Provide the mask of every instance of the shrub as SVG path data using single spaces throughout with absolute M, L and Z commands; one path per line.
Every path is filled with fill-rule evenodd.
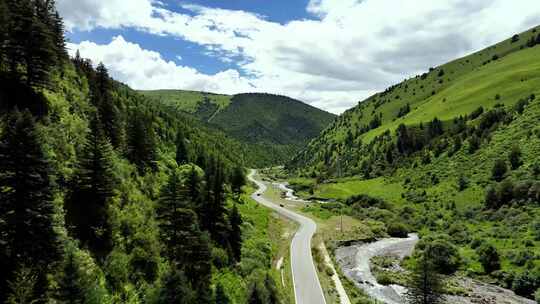
M 479 257 L 479 260 L 487 274 L 496 270 L 500 270 L 500 258 L 498 253 L 496 249 L 493 245 L 484 243 L 479 247 L 476 251 Z
M 402 223 L 393 223 L 395 222 L 391 223 L 387 226 L 387 232 L 390 236 L 395 237 L 402 238 L 406 238 L 408 235 L 408 230 L 406 226 Z
M 507 171 L 507 166 L 505 161 L 501 159 L 497 159 L 494 164 L 492 168 L 492 179 L 499 182 L 503 179 Z
M 376 274 L 376 279 L 379 284 L 387 286 L 387 285 L 391 285 L 393 282 L 390 276 L 387 272 L 384 271 Z
M 468 142 L 469 144 L 468 148 L 468 152 L 471 154 L 475 153 L 479 148 L 480 146 L 480 140 L 476 134 L 474 134 L 469 138 Z
M 422 238 L 417 244 L 415 248 L 414 256 L 418 258 L 425 252 L 429 250 L 433 264 L 437 272 L 444 274 L 452 274 L 458 269 L 461 264 L 461 257 L 457 248 L 450 240 L 449 235 L 440 234 L 432 235 Z
M 513 147 L 508 157 L 512 169 L 514 170 L 518 168 L 522 165 L 522 161 L 521 158 L 522 154 L 520 148 L 517 146 L 513 146 Z

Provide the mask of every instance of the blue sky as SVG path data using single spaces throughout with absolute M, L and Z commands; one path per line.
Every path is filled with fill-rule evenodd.
M 236 62 L 224 62 L 212 56 L 205 55 L 205 49 L 198 44 L 169 36 L 153 35 L 133 28 L 111 29 L 98 28 L 90 31 L 77 29 L 67 33 L 67 37 L 71 43 L 78 43 L 87 40 L 102 44 L 109 43 L 113 37 L 121 35 L 128 41 L 136 42 L 158 52 L 167 60 L 174 61 L 178 64 L 190 63 L 188 64 L 205 74 L 214 74 L 230 68 L 236 68 Z M 280 1 L 258 0 L 223 0 L 219 1 L 209 0 L 188 1 L 191 4 L 208 7 L 232 10 L 241 10 L 257 14 L 269 21 L 284 24 L 293 20 L 314 19 L 313 15 L 309 14 L 306 10 L 309 0 Z M 193 14 L 188 10 L 183 9 L 178 5 L 179 1 L 166 0 L 161 2 L 167 9 L 180 13 Z
M 69 48 L 72 54 L 77 50 L 95 63 L 102 62 L 108 67 L 112 76 L 136 89 L 187 89 L 229 94 L 248 92 L 266 92 L 287 95 L 331 112 L 340 113 L 372 94 L 398 82 L 453 59 L 480 49 L 540 24 L 540 0 L 481 0 L 477 1 L 445 0 L 223 0 L 216 1 L 206 0 L 183 1 L 179 0 L 57 0 L 57 6 L 66 23 Z

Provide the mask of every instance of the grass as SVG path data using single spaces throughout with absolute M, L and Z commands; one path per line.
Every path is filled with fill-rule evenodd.
M 436 117 L 444 121 L 448 121 L 458 116 L 470 113 L 478 107 L 490 108 L 499 103 L 512 105 L 520 99 L 528 96 L 532 93 L 540 94 L 540 63 L 537 59 L 540 55 L 540 47 L 535 47 L 511 54 L 501 59 L 467 73 L 464 73 L 455 79 L 448 85 L 442 88 L 434 95 L 411 105 L 414 109 L 403 118 L 390 121 L 382 126 L 363 135 L 363 139 L 368 142 L 386 130 L 395 130 L 399 124 L 413 125 L 427 122 Z M 496 99 L 497 94 L 501 95 L 500 99 Z M 381 107 L 380 111 L 385 110 Z
M 196 113 L 201 103 L 203 103 L 206 97 L 212 104 L 217 105 L 219 109 L 223 109 L 229 105 L 231 100 L 231 95 L 225 95 L 201 92 L 180 90 L 155 90 L 153 91 L 138 91 L 148 97 L 150 97 L 175 106 L 180 110 L 190 113 Z

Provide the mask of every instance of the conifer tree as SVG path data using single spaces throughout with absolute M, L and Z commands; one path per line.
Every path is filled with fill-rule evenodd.
M 437 304 L 443 302 L 443 288 L 442 277 L 436 272 L 435 267 L 431 259 L 431 254 L 429 249 L 420 255 L 409 278 L 408 290 L 406 294 L 407 303 L 414 304 Z
M 130 118 L 128 134 L 128 159 L 138 167 L 139 172 L 143 173 L 146 168 L 155 169 L 155 163 L 157 159 L 156 142 L 156 136 L 151 119 L 142 113 L 136 112 L 129 117 Z
M 277 288 L 276 283 L 267 271 L 265 278 L 264 283 L 264 284 L 268 294 L 268 299 L 267 303 L 272 304 L 279 304 L 280 302 L 279 297 L 279 293 Z
M 232 173 L 231 182 L 232 191 L 238 194 L 242 192 L 242 187 L 246 184 L 246 180 L 245 176 L 244 171 L 241 167 L 235 167 Z
M 262 304 L 264 303 L 262 297 L 262 296 L 256 284 L 253 284 L 249 297 L 248 302 L 250 304 Z
M 229 217 L 230 224 L 231 230 L 229 236 L 229 241 L 231 248 L 234 260 L 238 262 L 241 258 L 242 240 L 242 235 L 241 226 L 243 221 L 238 211 L 236 204 L 233 207 L 233 208 Z
M 81 304 L 86 303 L 85 298 L 86 298 L 85 289 L 86 289 L 81 279 L 79 267 L 75 259 L 75 255 L 73 252 L 69 252 L 64 263 L 63 267 L 62 276 L 59 282 L 59 291 L 57 297 L 57 302 L 64 304 Z
M 225 205 L 224 178 L 223 166 L 222 162 L 214 158 L 209 161 L 209 165 L 206 171 L 206 196 L 201 207 L 202 218 L 203 227 L 208 230 L 214 241 L 224 248 L 228 248 L 228 230 L 229 232 L 228 222 L 226 218 L 227 212 Z
M 125 144 L 123 123 L 122 122 L 119 111 L 115 104 L 111 93 L 112 91 L 112 83 L 107 69 L 103 63 L 101 63 L 96 67 L 95 81 L 92 87 L 92 102 L 97 108 L 106 134 L 114 147 L 122 149 L 123 145 Z
M 189 154 L 188 149 L 186 144 L 186 140 L 182 133 L 178 132 L 176 139 L 176 160 L 177 164 L 185 164 L 189 162 Z
M 203 196 L 203 187 L 204 187 L 202 179 L 194 164 L 193 166 L 192 164 L 189 174 L 186 179 L 186 184 L 188 188 L 189 196 L 190 200 L 192 204 L 192 207 L 196 212 L 200 220 L 202 214 L 202 210 L 201 208 Z
M 157 214 L 160 227 L 161 237 L 166 248 L 167 255 L 173 267 L 183 270 L 192 287 L 198 291 L 197 296 L 201 303 L 210 299 L 209 285 L 211 273 L 211 256 L 210 243 L 207 235 L 200 230 L 198 223 L 197 216 L 191 208 L 192 204 L 189 200 L 189 193 L 188 188 L 184 185 L 179 172 L 174 172 L 171 176 L 161 192 L 160 202 L 157 210 Z
M 225 291 L 222 284 L 220 283 L 218 283 L 216 289 L 215 303 L 218 304 L 228 304 L 230 303 L 230 299 L 229 298 L 225 293 Z
M 44 281 L 47 268 L 60 259 L 62 249 L 58 235 L 55 230 L 55 210 L 52 192 L 52 169 L 43 152 L 41 139 L 33 118 L 28 111 L 21 113 L 16 111 L 8 116 L 5 131 L 0 140 L 0 245 L 0 261 L 3 265 L 0 275 L 0 295 L 5 295 L 6 282 L 17 266 L 22 262 L 33 267 L 39 274 L 37 282 L 42 293 L 46 287 Z
M 25 65 L 25 60 L 27 49 L 26 44 L 31 37 L 31 28 L 35 18 L 31 2 L 30 0 L 7 0 L 6 2 L 9 9 L 10 15 L 6 33 L 8 37 L 5 47 L 5 52 L 7 61 L 12 78 L 22 80 L 24 75 L 21 71 L 22 71 Z
M 100 257 L 104 256 L 110 251 L 112 244 L 112 239 L 109 217 L 109 203 L 114 195 L 114 191 L 117 184 L 117 179 L 114 174 L 114 156 L 112 146 L 104 134 L 102 126 L 96 114 L 91 123 L 91 130 L 80 161 L 74 184 L 67 202 L 67 208 L 66 221 L 70 229 L 77 238 L 95 254 Z
M 192 304 L 198 303 L 196 299 L 196 293 L 191 287 L 183 271 L 176 269 L 172 269 L 165 277 L 163 286 L 162 286 L 160 294 L 159 293 L 158 303 L 163 304 L 173 303 Z

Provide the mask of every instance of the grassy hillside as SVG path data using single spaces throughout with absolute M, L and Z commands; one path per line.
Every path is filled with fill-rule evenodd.
M 144 95 L 177 109 L 188 113 L 211 126 L 220 129 L 234 138 L 248 145 L 250 150 L 249 154 L 256 155 L 265 165 L 278 164 L 285 162 L 304 145 L 311 139 L 316 136 L 334 119 L 334 115 L 310 106 L 297 100 L 283 96 L 254 93 L 230 96 L 199 92 L 166 90 L 159 91 L 140 91 Z
M 341 212 L 362 220 L 387 236 L 415 230 L 426 240 L 433 235 L 448 252 L 445 261 L 457 261 L 441 270 L 445 273 L 457 273 L 509 288 L 523 296 L 540 299 L 540 193 L 540 81 L 540 45 L 520 46 L 532 36 L 538 37 L 539 31 L 530 30 L 490 48 L 434 69 L 429 73 L 406 81 L 370 98 L 340 117 L 291 162 L 289 168 L 298 175 L 290 183 L 307 196 L 332 199 L 337 201 L 310 209 L 313 214 L 337 215 Z M 493 255 L 486 257 L 486 248 L 494 248 Z
M 536 38 L 540 31 L 535 28 L 502 42 L 470 55 L 431 69 L 427 73 L 413 77 L 363 101 L 357 106 L 345 112 L 317 138 L 312 141 L 305 154 L 310 155 L 331 143 L 339 144 L 348 141 L 368 143 L 376 137 L 388 130 L 394 131 L 399 124 L 413 125 L 428 122 L 436 117 L 445 122 L 461 115 L 467 115 L 480 106 L 488 109 L 498 103 L 509 105 L 516 103 L 519 99 L 540 91 L 540 64 L 538 60 L 540 53 L 539 47 L 527 48 L 527 42 L 532 38 Z M 313 158 L 313 163 L 321 160 Z

